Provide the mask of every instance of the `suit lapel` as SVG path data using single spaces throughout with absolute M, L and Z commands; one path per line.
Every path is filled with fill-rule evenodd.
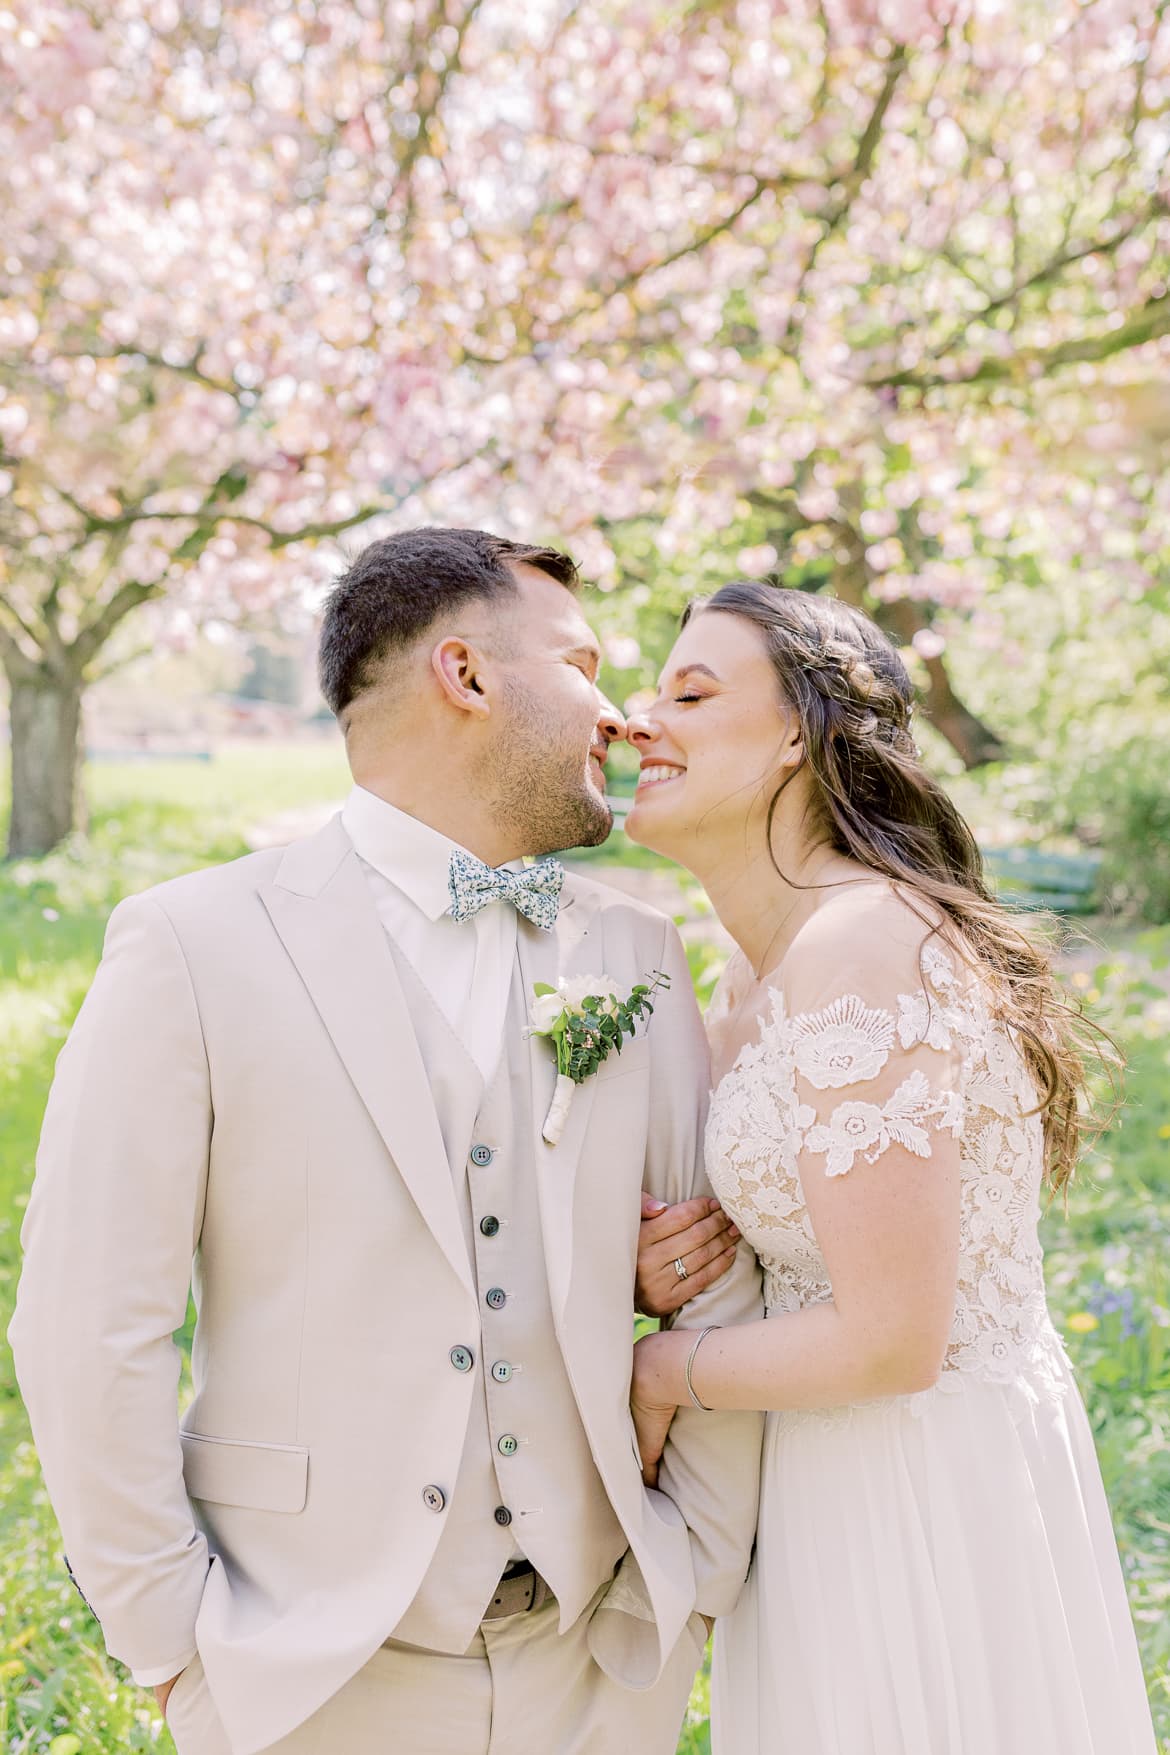
M 474 1295 L 474 1285 L 447 1154 L 402 987 L 363 872 L 339 819 L 334 818 L 321 833 L 289 848 L 273 882 L 260 891 L 262 901 L 319 1014 L 350 1077 L 422 1215 L 464 1286 Z
M 558 1331 L 570 1287 L 573 1255 L 573 1212 L 577 1172 L 594 1096 L 594 1078 L 577 1085 L 560 1142 L 551 1147 L 541 1135 L 556 1083 L 556 1057 L 547 1039 L 532 1037 L 528 1043 L 532 1100 L 532 1124 L 541 1225 L 553 1311 Z M 558 979 L 605 971 L 601 913 L 566 891 L 554 933 L 543 933 L 521 918 L 519 923 L 518 946 L 526 1008 L 525 1025 L 536 982 L 555 986 Z

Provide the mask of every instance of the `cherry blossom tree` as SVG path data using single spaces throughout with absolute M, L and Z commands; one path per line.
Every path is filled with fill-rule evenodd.
M 1167 553 L 1167 493 L 1157 461 L 1170 429 L 1166 390 L 1170 61 L 1162 0 L 713 0 L 547 0 L 521 10 L 498 0 L 271 0 L 263 6 L 128 0 L 95 14 L 56 0 L 24 0 L 22 17 L 0 12 L 0 67 L 15 98 L 0 118 L 6 229 L 0 268 L 1 655 L 10 686 L 14 780 L 11 851 L 43 850 L 75 822 L 81 695 L 144 604 L 178 595 L 224 617 L 291 602 L 335 563 L 336 540 L 434 516 L 562 539 L 606 592 L 598 613 L 628 649 L 681 594 L 738 570 L 766 571 L 867 604 L 912 648 L 933 720 L 969 764 L 1000 754 L 1000 739 L 955 695 L 945 641 L 957 618 L 991 641 L 998 581 L 1075 576 L 1104 599 L 1146 595 Z
M 50 3 L 0 15 L 0 64 L 13 98 L 0 119 L 6 233 L 0 264 L 0 570 L 0 656 L 9 682 L 13 777 L 10 853 L 45 851 L 77 821 L 80 701 L 122 623 L 142 606 L 182 588 L 209 613 L 233 616 L 294 596 L 314 571 L 312 546 L 392 509 L 492 449 L 491 424 L 478 409 L 463 354 L 464 314 L 448 300 L 443 260 L 430 241 L 456 223 L 426 150 L 479 0 L 464 7 L 345 7 L 204 9 L 131 0 L 101 15 Z
M 579 421 L 604 402 L 615 447 L 582 505 L 604 504 L 617 571 L 624 571 L 623 529 L 656 518 L 655 556 L 691 555 L 685 582 L 719 571 L 783 566 L 793 583 L 828 583 L 914 645 L 931 716 L 969 765 L 1003 753 L 1000 740 L 956 699 L 946 665 L 945 628 L 959 616 L 995 637 L 994 586 L 1002 579 L 1076 577 L 1103 607 L 1154 592 L 1165 569 L 1168 503 L 1161 460 L 1170 430 L 1168 359 L 1170 56 L 1164 4 L 1006 5 L 990 3 L 646 9 L 578 10 L 560 53 L 596 77 L 545 82 L 541 259 L 576 268 L 586 292 L 576 301 L 534 274 L 522 296 L 543 371 L 575 379 Z

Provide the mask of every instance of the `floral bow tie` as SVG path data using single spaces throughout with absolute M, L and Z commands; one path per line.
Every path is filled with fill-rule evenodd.
M 533 924 L 545 931 L 552 931 L 556 923 L 565 868 L 556 859 L 542 859 L 531 867 L 516 872 L 493 868 L 466 852 L 457 849 L 452 851 L 449 870 L 450 914 L 457 922 L 471 918 L 489 903 L 497 900 L 508 901 Z

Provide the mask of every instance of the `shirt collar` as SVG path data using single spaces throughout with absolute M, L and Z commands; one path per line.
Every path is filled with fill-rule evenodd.
M 360 786 L 354 786 L 342 810 L 342 822 L 359 856 L 395 885 L 432 921 L 439 919 L 450 907 L 448 876 L 451 851 L 458 845 L 440 832 Z
M 354 786 L 341 812 L 342 824 L 359 856 L 399 889 L 433 922 L 449 912 L 451 901 L 449 882 L 450 857 L 453 850 L 469 851 L 439 831 L 360 786 Z M 523 870 L 521 861 L 509 862 L 505 869 Z

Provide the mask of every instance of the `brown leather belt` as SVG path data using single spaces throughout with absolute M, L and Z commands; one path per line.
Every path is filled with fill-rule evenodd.
M 484 1613 L 483 1620 L 497 1619 L 538 1609 L 549 1600 L 552 1594 L 546 1582 L 532 1565 L 528 1564 L 510 1570 L 501 1578 L 491 1601 Z

